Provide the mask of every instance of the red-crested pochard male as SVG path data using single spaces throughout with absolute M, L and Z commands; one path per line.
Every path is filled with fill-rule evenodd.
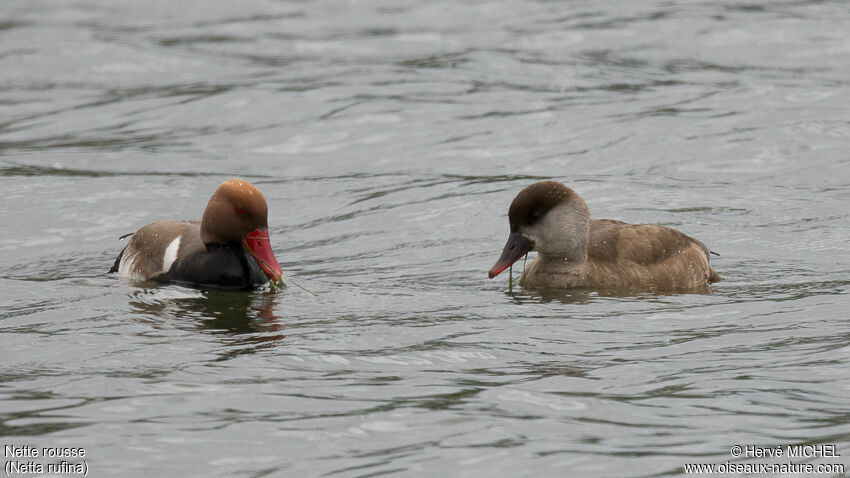
M 528 186 L 515 197 L 509 208 L 510 235 L 501 256 L 489 272 L 489 277 L 493 278 L 530 251 L 538 251 L 538 256 L 523 271 L 519 284 L 527 288 L 568 288 L 671 290 L 699 289 L 721 279 L 709 264 L 709 250 L 703 243 L 671 228 L 655 225 L 631 224 L 609 219 L 591 219 L 587 205 L 577 193 L 559 182 L 543 181 Z
M 252 289 L 270 281 L 279 281 L 282 275 L 282 270 L 272 251 L 268 234 L 267 205 L 264 195 L 253 185 L 238 178 L 221 183 L 210 199 L 200 220 L 155 222 L 136 231 L 125 248 L 119 254 L 109 272 L 118 272 L 120 277 L 135 281 L 152 281 L 218 289 Z

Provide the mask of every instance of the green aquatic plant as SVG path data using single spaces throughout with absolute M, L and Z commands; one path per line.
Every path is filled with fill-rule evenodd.
M 315 296 L 318 296 L 318 294 L 302 286 L 290 278 L 285 276 L 281 275 L 281 278 L 276 281 L 270 281 L 270 290 L 273 292 L 283 289 L 287 287 L 287 285 L 284 279 L 299 288 Z
M 512 293 L 513 289 L 513 282 L 512 267 L 512 263 L 509 267 L 509 272 L 508 277 L 509 279 L 508 283 L 509 287 L 509 292 Z M 523 271 L 524 271 L 527 260 L 527 254 L 525 254 L 523 264 Z
M 269 286 L 271 291 L 274 292 L 278 291 L 278 290 L 286 288 L 286 285 L 282 278 L 275 281 L 269 281 Z

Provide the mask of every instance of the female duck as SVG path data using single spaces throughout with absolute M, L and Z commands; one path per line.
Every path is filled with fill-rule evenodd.
M 673 229 L 657 225 L 631 224 L 609 219 L 592 220 L 585 202 L 571 189 L 555 181 L 544 181 L 528 186 L 517 195 L 509 209 L 510 236 L 500 258 L 488 273 L 493 278 L 530 251 L 537 251 L 539 256 L 526 267 L 519 282 L 525 288 L 569 288 L 671 290 L 699 289 L 721 279 L 709 264 L 709 249 L 699 241 Z

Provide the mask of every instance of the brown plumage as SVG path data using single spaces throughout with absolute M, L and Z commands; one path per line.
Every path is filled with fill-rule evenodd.
M 552 181 L 544 181 L 528 186 L 517 195 L 509 208 L 510 235 L 501 257 L 489 272 L 492 278 L 531 250 L 538 251 L 538 256 L 525 269 L 518 283 L 525 288 L 571 288 L 705 291 L 709 283 L 719 281 L 719 277 L 709 264 L 709 249 L 699 241 L 668 227 L 643 224 L 631 224 L 609 219 L 590 220 L 588 207 L 577 193 L 562 184 Z

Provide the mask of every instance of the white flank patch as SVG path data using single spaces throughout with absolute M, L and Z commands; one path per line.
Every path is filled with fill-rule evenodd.
M 163 258 L 163 264 L 162 271 L 167 272 L 171 267 L 177 258 L 178 251 L 180 246 L 181 237 L 179 236 L 171 242 L 166 249 Z

